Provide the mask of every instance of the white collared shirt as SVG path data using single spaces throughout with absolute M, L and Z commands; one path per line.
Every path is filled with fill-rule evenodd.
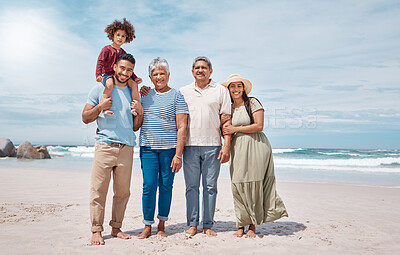
M 189 116 L 187 137 L 185 146 L 221 146 L 220 114 L 231 114 L 231 101 L 229 91 L 223 86 L 211 80 L 209 84 L 203 89 L 197 88 L 194 82 L 181 88 L 180 91 L 184 97 L 189 109 Z

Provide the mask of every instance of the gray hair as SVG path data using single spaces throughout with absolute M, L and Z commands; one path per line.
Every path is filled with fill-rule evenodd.
M 205 61 L 209 67 L 210 71 L 212 69 L 212 65 L 210 60 L 208 60 L 210 59 L 204 56 L 200 56 L 196 58 L 195 59 L 193 62 L 192 66 L 192 70 L 193 70 L 196 62 L 199 61 Z
M 168 74 L 170 73 L 169 70 L 169 65 L 167 61 L 168 60 L 162 59 L 164 58 L 157 57 L 150 62 L 148 70 L 150 76 L 152 75 L 152 71 L 157 68 L 161 67 L 165 68 Z

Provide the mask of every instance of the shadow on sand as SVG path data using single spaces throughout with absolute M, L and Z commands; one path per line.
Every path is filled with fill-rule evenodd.
M 297 232 L 303 231 L 307 228 L 306 225 L 296 222 L 286 221 L 278 222 L 271 222 L 265 223 L 257 227 L 256 234 L 260 237 L 271 235 L 284 236 L 292 235 Z M 220 232 L 235 231 L 237 230 L 236 223 L 231 221 L 217 221 L 214 228 L 216 232 Z M 244 230 L 247 231 L 247 226 Z
M 297 232 L 303 231 L 308 227 L 302 223 L 287 221 L 277 222 L 273 222 L 265 223 L 257 227 L 256 232 L 257 236 L 261 238 L 265 236 L 275 235 L 278 236 L 286 236 L 293 235 Z M 216 221 L 213 228 L 217 232 L 233 232 L 237 230 L 235 222 L 231 221 Z M 179 223 L 166 226 L 165 232 L 169 236 L 182 233 L 188 229 L 187 223 Z M 141 233 L 143 231 L 143 227 L 139 229 L 129 230 L 125 232 L 134 237 Z M 157 229 L 157 225 L 155 224 L 152 229 L 152 235 L 156 234 Z M 113 238 L 111 235 L 104 235 L 103 238 L 106 239 Z M 203 229 L 199 226 L 199 233 Z M 247 228 L 244 229 L 247 230 Z

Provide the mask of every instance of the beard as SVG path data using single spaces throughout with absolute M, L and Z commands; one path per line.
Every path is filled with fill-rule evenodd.
M 116 74 L 115 73 L 115 77 L 118 82 L 123 84 L 127 82 L 129 79 L 128 77 L 125 81 L 121 81 L 120 76 Z

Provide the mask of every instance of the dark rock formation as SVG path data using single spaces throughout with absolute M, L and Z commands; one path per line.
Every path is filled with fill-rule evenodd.
M 14 145 L 11 141 L 10 139 L 4 138 L 0 138 L 0 157 L 15 157 L 16 155 L 16 150 Z
M 50 159 L 51 157 L 45 145 L 36 145 L 38 146 L 34 146 L 37 150 L 39 153 L 41 157 L 41 158 L 46 159 Z

